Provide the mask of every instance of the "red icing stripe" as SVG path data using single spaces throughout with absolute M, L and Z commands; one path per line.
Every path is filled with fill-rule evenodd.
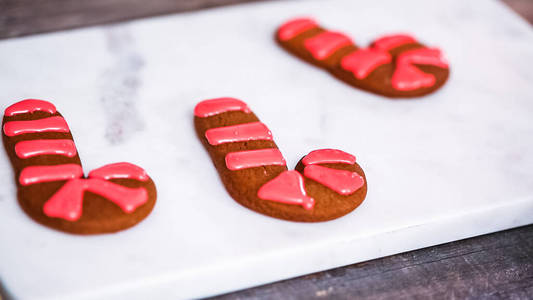
M 66 133 L 69 132 L 69 128 L 66 122 L 62 117 L 58 116 L 51 117 L 42 119 L 26 121 L 11 121 L 4 124 L 4 133 L 8 136 L 14 136 L 22 134 L 30 133 L 51 132 L 62 132 Z
M 372 47 L 380 50 L 387 51 L 389 50 L 405 44 L 411 43 L 415 43 L 416 39 L 413 37 L 409 35 L 403 34 L 398 34 L 394 35 L 390 35 L 384 36 L 376 40 L 372 43 Z
M 220 127 L 207 130 L 205 134 L 206 138 L 211 145 L 217 145 L 225 143 L 236 142 L 248 141 L 253 140 L 273 140 L 272 134 L 268 128 L 263 123 L 259 122 L 255 122 L 251 123 L 248 123 L 231 126 Z
M 407 51 L 398 56 L 397 61 L 397 67 L 392 77 L 391 83 L 394 88 L 398 90 L 405 91 L 413 90 L 426 87 L 431 87 L 436 83 L 436 79 L 434 75 L 422 71 L 412 64 L 432 65 L 444 68 L 448 68 L 448 64 L 438 49 L 422 48 Z
M 27 99 L 16 103 L 8 107 L 5 111 L 5 116 L 13 116 L 19 114 L 28 113 L 32 113 L 36 111 L 40 111 L 47 112 L 51 114 L 56 113 L 56 107 L 51 103 L 43 100 L 33 99 Z
M 437 66 L 443 68 L 448 68 L 448 63 L 444 57 L 439 49 L 435 48 L 421 48 L 404 52 L 398 56 L 397 61 L 398 65 L 415 64 L 421 64 L 432 65 Z
M 364 180 L 362 176 L 355 172 L 349 172 L 351 171 L 333 169 L 317 165 L 310 165 L 305 167 L 304 172 L 305 176 L 324 185 L 338 193 L 342 195 L 348 195 L 353 193 L 364 185 Z
M 310 52 L 315 59 L 320 60 L 324 60 L 335 52 L 339 49 L 352 43 L 351 39 L 345 35 L 341 33 L 329 31 L 325 31 L 315 36 L 305 40 L 304 45 L 306 49 Z
M 133 164 L 125 162 L 110 164 L 94 170 L 90 172 L 88 177 L 93 178 L 97 178 L 106 180 L 113 179 L 133 179 L 141 181 L 145 181 L 149 180 L 149 177 L 145 171 L 145 170 Z
M 329 163 L 335 163 L 354 164 L 356 161 L 356 157 L 350 154 L 340 150 L 334 149 L 321 149 L 319 150 L 315 150 L 311 152 L 302 159 L 302 163 L 307 166 L 307 165 Z
M 393 75 L 391 83 L 394 88 L 401 91 L 408 91 L 426 87 L 431 87 L 436 83 L 436 79 L 434 75 L 426 73 L 411 65 L 406 66 L 397 68 Z
M 194 111 L 195 116 L 200 117 L 207 117 L 219 114 L 224 112 L 231 111 L 242 111 L 246 113 L 250 113 L 251 111 L 248 107 L 246 103 L 240 100 L 233 98 L 218 98 L 214 99 L 205 100 L 197 104 Z
M 73 179 L 64 184 L 43 206 L 43 211 L 47 216 L 61 218 L 71 221 L 75 221 L 79 219 L 82 214 L 83 197 L 85 190 L 97 194 L 118 205 L 124 212 L 129 213 L 133 212 L 138 207 L 147 202 L 149 196 L 145 188 L 129 188 L 100 179 L 92 178 L 94 179 Z
M 369 74 L 379 66 L 385 64 L 390 63 L 392 59 L 391 55 L 387 52 L 370 48 L 365 49 L 360 49 L 346 56 L 341 60 L 341 64 L 342 68 L 348 71 L 351 71 L 357 79 L 362 79 L 366 78 Z
M 226 166 L 231 170 L 237 170 L 255 167 L 270 165 L 279 165 L 283 166 L 287 164 L 286 163 L 279 149 L 273 148 L 267 148 L 269 149 L 252 150 L 228 153 L 225 158 Z
M 19 183 L 24 186 L 38 183 L 54 181 L 67 180 L 72 179 L 79 178 L 83 176 L 83 171 L 81 166 L 76 164 L 61 164 L 63 165 L 41 166 L 29 166 L 23 169 L 20 174 L 19 179 Z
M 285 171 L 270 181 L 264 184 L 258 191 L 258 196 L 260 199 L 274 201 L 289 204 L 301 205 L 304 209 L 309 210 L 314 207 L 315 200 L 307 195 L 304 186 L 304 182 L 303 178 L 299 172 L 292 170 L 290 171 Z
M 316 22 L 309 18 L 300 18 L 294 19 L 289 21 L 285 23 L 279 28 L 278 32 L 278 36 L 280 40 L 285 41 L 289 40 L 302 33 L 310 29 L 315 28 L 318 26 Z
M 73 141 L 65 139 L 52 139 L 48 140 L 30 140 L 18 142 L 15 146 L 15 152 L 18 157 L 24 159 L 36 156 L 43 155 L 60 155 L 69 157 L 73 157 L 76 155 L 77 151 Z

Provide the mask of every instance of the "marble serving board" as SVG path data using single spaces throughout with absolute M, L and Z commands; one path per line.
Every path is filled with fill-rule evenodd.
M 109 162 L 128 161 L 146 168 L 158 187 L 158 201 L 151 215 L 134 228 L 113 235 L 77 236 L 48 229 L 32 221 L 18 206 L 12 169 L 5 154 L 0 155 L 0 279 L 6 294 L 23 299 L 137 299 L 202 297 L 227 292 L 374 258 L 532 223 L 533 215 L 533 30 L 528 24 L 497 1 L 462 1 L 390 0 L 371 5 L 363 1 L 333 0 L 325 1 L 279 1 L 210 10 L 10 40 L 0 41 L 0 105 L 2 110 L 15 101 L 31 97 L 52 100 L 69 123 L 86 172 Z M 196 137 L 193 127 L 193 109 L 198 100 L 229 95 L 245 100 L 271 130 L 290 167 L 313 148 L 339 148 L 356 155 L 368 178 L 368 198 L 355 212 L 336 220 L 317 224 L 294 223 L 266 217 L 242 207 L 228 196 L 207 154 Z M 364 45 L 380 34 L 395 32 L 413 32 L 425 43 L 444 48 L 452 67 L 450 80 L 438 93 L 415 100 L 390 100 L 352 88 L 320 70 L 291 57 L 273 42 L 274 29 L 284 20 L 297 15 L 312 15 L 326 26 L 349 33 L 357 43 Z

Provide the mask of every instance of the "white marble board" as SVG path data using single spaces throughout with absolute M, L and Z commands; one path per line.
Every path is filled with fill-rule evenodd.
M 0 109 L 29 96 L 53 101 L 69 122 L 86 171 L 110 162 L 129 161 L 146 168 L 156 183 L 159 195 L 154 212 L 138 226 L 120 233 L 96 236 L 76 236 L 51 230 L 32 221 L 18 206 L 12 169 L 5 154 L 0 155 L 0 278 L 6 292 L 20 299 L 131 299 L 199 297 L 213 295 L 379 257 L 526 224 L 533 223 L 533 28 L 497 1 L 460 1 L 393 0 L 374 2 L 342 0 L 312 1 L 278 1 L 215 9 L 10 40 L 0 41 Z M 342 218 L 321 224 L 300 224 L 268 218 L 240 206 L 227 195 L 208 156 L 194 134 L 191 111 L 199 100 L 222 96 L 234 96 L 245 100 L 272 131 L 291 168 L 308 151 L 329 146 L 354 153 L 367 174 L 369 193 L 361 208 Z M 312 15 L 328 28 L 342 30 L 364 45 L 380 34 L 405 31 L 415 33 L 424 43 L 444 48 L 452 67 L 451 78 L 441 91 L 419 100 L 393 101 L 354 89 L 327 74 L 288 55 L 273 42 L 272 33 L 281 22 L 296 15 Z

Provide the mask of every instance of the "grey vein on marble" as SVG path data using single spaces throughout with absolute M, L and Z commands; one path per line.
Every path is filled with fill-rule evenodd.
M 111 67 L 105 70 L 101 77 L 102 78 L 101 99 L 107 120 L 106 129 L 106 138 L 112 144 L 120 143 L 136 132 L 142 130 L 143 124 L 138 109 L 134 106 L 137 99 L 137 93 L 142 84 L 141 78 L 138 74 L 142 69 L 145 63 L 141 55 L 136 51 L 134 39 L 127 27 L 121 26 L 110 26 L 105 29 L 107 49 L 117 61 Z

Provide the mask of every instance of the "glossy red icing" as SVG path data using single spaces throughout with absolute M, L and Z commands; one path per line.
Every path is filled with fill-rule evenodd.
M 438 49 L 424 48 L 407 51 L 398 56 L 397 61 L 397 67 L 393 75 L 391 82 L 394 89 L 405 91 L 413 90 L 426 87 L 431 87 L 436 83 L 436 79 L 434 75 L 424 72 L 417 68 L 414 64 L 427 65 L 432 65 L 443 68 L 448 68 L 448 64 L 447 62 Z
M 225 143 L 236 142 L 248 141 L 253 140 L 271 140 L 273 139 L 271 131 L 267 127 L 267 126 L 260 122 L 254 122 L 252 123 L 247 123 L 229 126 L 214 128 L 207 130 L 205 134 L 206 138 L 211 145 L 217 145 Z
M 15 146 L 15 152 L 18 157 L 23 159 L 41 155 L 60 155 L 70 157 L 74 157 L 77 153 L 77 151 L 73 141 L 66 139 L 50 139 L 46 140 L 30 140 L 22 141 L 18 142 Z
M 385 51 L 392 49 L 405 44 L 411 43 L 415 43 L 416 39 L 413 37 L 409 35 L 405 34 L 396 34 L 394 35 L 390 35 L 384 36 L 376 40 L 371 44 L 373 48 Z
M 28 113 L 32 113 L 36 111 L 40 111 L 47 112 L 51 114 L 56 113 L 56 107 L 51 103 L 43 100 L 33 99 L 27 99 L 16 103 L 8 107 L 5 111 L 5 116 L 13 116 L 19 114 Z
M 82 215 L 83 198 L 84 192 L 88 191 L 103 197 L 119 206 L 124 212 L 129 213 L 133 212 L 136 208 L 147 202 L 149 196 L 145 188 L 129 188 L 100 179 L 92 178 L 94 179 L 75 179 L 67 181 L 43 206 L 43 211 L 47 216 L 61 218 L 71 221 L 77 221 Z
M 341 67 L 346 70 L 352 72 L 357 79 L 362 79 L 366 78 L 369 74 L 379 66 L 385 64 L 390 63 L 392 59 L 391 55 L 387 52 L 380 50 L 369 48 L 364 49 L 360 49 L 344 57 L 341 61 Z
M 194 111 L 194 115 L 198 117 L 207 117 L 212 116 L 229 111 L 242 111 L 246 113 L 250 113 L 251 111 L 245 102 L 234 98 L 229 98 L 220 98 L 205 100 L 197 104 Z
M 426 87 L 431 87 L 436 83 L 436 79 L 434 75 L 426 73 L 411 65 L 407 65 L 402 67 L 398 67 L 394 73 L 391 82 L 392 85 L 395 89 L 403 91 L 408 91 Z
M 145 170 L 133 164 L 125 162 L 109 164 L 100 168 L 94 170 L 89 173 L 89 178 L 97 178 L 106 180 L 113 179 L 133 179 L 141 181 L 145 181 L 149 180 L 149 177 L 145 171 Z
M 309 210 L 314 207 L 315 200 L 307 195 L 304 186 L 304 182 L 303 178 L 299 172 L 292 170 L 283 172 L 275 178 L 265 184 L 259 189 L 257 194 L 260 199 L 274 201 L 289 204 L 301 205 L 304 209 Z
M 4 133 L 8 136 L 14 136 L 22 134 L 32 133 L 47 132 L 61 132 L 65 133 L 69 132 L 69 128 L 66 122 L 62 117 L 58 116 L 51 117 L 42 119 L 26 121 L 11 121 L 4 124 Z
M 356 157 L 350 154 L 340 150 L 334 149 L 321 149 L 319 150 L 315 150 L 311 152 L 302 159 L 302 163 L 307 166 L 307 165 L 329 163 L 335 163 L 354 164 L 356 161 Z
M 83 179 L 83 172 L 81 166 L 76 164 L 68 164 L 49 166 L 29 166 L 22 170 L 19 179 L 20 185 L 28 185 L 45 182 L 67 180 L 65 184 L 46 202 L 43 208 L 44 213 L 48 216 L 62 218 L 71 221 L 77 220 L 81 217 L 82 211 L 83 193 L 87 191 L 97 194 L 118 205 L 124 212 L 129 213 L 133 212 L 137 207 L 147 202 L 148 198 L 147 191 L 143 188 L 129 188 L 107 181 L 108 179 L 125 178 L 146 181 L 149 177 L 142 168 L 129 163 L 116 163 L 102 167 L 91 172 L 88 179 Z
M 238 170 L 255 167 L 271 165 L 278 165 L 282 166 L 286 165 L 286 162 L 278 148 L 268 148 L 267 149 L 251 150 L 236 152 L 232 152 L 227 154 L 225 158 L 226 166 L 231 170 Z
M 72 179 L 79 178 L 83 176 L 83 171 L 81 166 L 76 164 L 61 164 L 63 165 L 41 166 L 29 166 L 23 169 L 20 174 L 19 179 L 19 183 L 24 186 L 38 183 L 54 181 L 67 180 Z
M 318 165 L 310 165 L 305 167 L 304 172 L 304 176 L 320 183 L 328 187 L 338 193 L 342 195 L 348 195 L 353 193 L 364 185 L 364 178 L 357 173 L 344 170 L 339 170 L 325 167 Z
M 310 52 L 315 59 L 319 60 L 323 60 L 330 56 L 336 51 L 343 47 L 351 44 L 352 43 L 351 39 L 342 33 L 329 31 L 325 31 L 315 36 L 305 40 L 304 43 L 305 48 Z
M 418 49 L 410 50 L 402 53 L 398 56 L 397 61 L 398 65 L 407 64 L 421 64 L 432 65 L 443 68 L 449 68 L 448 63 L 444 57 L 439 49 L 435 48 L 420 48 Z
M 318 26 L 316 22 L 309 18 L 300 18 L 294 19 L 289 21 L 285 23 L 279 28 L 278 32 L 278 36 L 281 41 L 286 41 L 291 39 L 307 30 L 314 28 Z

